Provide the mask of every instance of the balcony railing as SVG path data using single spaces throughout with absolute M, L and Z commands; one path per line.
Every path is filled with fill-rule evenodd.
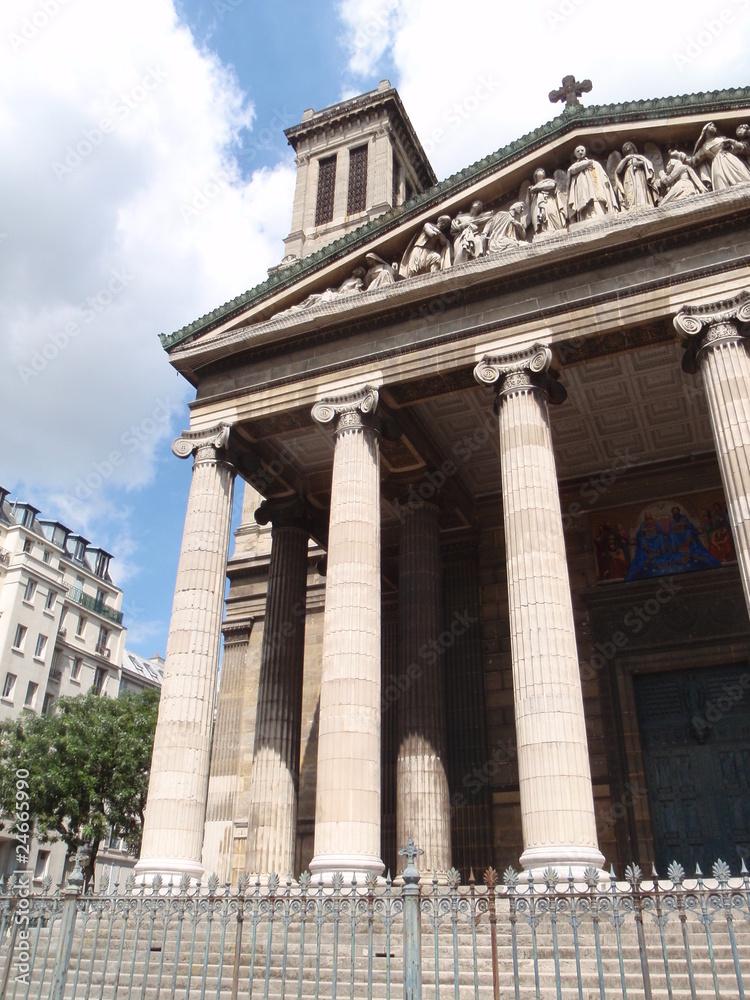
M 103 643 L 97 643 L 95 650 L 96 654 L 104 657 L 110 660 L 111 654 L 111 650 Z
M 49 677 L 50 681 L 59 682 L 62 677 L 62 673 L 60 669 L 52 667 L 49 673 Z
M 104 602 L 91 597 L 79 589 L 69 589 L 68 596 L 74 602 L 87 609 L 118 624 L 122 624 L 123 617 L 123 613 L 107 606 Z
M 5 565 L 5 566 L 9 565 L 10 557 L 10 552 L 4 549 L 0 549 L 0 565 Z

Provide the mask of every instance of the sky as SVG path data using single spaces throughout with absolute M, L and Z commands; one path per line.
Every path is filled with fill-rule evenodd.
M 385 77 L 395 86 L 440 180 L 553 118 L 562 109 L 547 98 L 568 72 L 594 83 L 585 103 L 609 103 L 749 85 L 750 0 L 687 0 L 666 9 L 642 0 L 605 5 L 601 0 L 463 0 L 147 0 L 2 0 L 0 19 L 0 407 L 4 433 L 0 450 L 0 485 L 113 553 L 112 578 L 123 590 L 127 646 L 145 656 L 164 652 L 191 472 L 190 463 L 173 457 L 170 443 L 188 424 L 192 389 L 171 367 L 158 339 L 262 281 L 282 256 L 291 221 L 295 166 L 283 129 L 300 121 L 302 113 L 374 88 Z

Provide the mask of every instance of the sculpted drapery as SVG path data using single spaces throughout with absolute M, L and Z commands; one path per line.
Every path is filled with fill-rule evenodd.
M 585 146 L 577 146 L 574 152 L 575 160 L 568 169 L 568 218 L 570 222 L 579 222 L 618 211 L 618 207 L 615 195 L 605 170 L 598 162 L 587 157 Z

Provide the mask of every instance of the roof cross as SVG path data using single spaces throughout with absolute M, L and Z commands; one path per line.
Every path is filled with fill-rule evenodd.
M 585 93 L 589 93 L 592 89 L 592 81 L 587 79 L 581 82 L 576 81 L 574 75 L 568 75 L 562 78 L 562 88 L 549 92 L 549 100 L 553 103 L 559 102 L 565 100 L 566 107 L 575 106 L 580 106 L 580 101 L 577 99 Z

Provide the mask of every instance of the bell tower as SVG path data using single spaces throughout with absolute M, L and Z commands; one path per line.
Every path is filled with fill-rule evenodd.
M 297 175 L 291 232 L 285 241 L 286 253 L 283 263 L 290 263 L 317 250 L 436 183 L 436 177 L 396 90 L 388 80 L 382 80 L 377 89 L 318 111 L 310 108 L 303 113 L 301 123 L 286 130 L 285 134 L 296 153 Z

